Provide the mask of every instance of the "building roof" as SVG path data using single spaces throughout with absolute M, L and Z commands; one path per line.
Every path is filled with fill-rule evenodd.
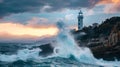
M 84 13 L 80 10 L 79 14 L 83 14 Z

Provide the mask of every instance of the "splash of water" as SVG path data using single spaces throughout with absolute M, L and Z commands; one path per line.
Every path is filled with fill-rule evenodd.
M 57 36 L 56 37 L 57 45 L 59 45 L 54 48 L 54 53 L 52 55 L 45 57 L 43 57 L 39 56 L 39 52 L 41 51 L 40 49 L 36 49 L 30 50 L 29 49 L 19 50 L 17 54 L 13 55 L 8 55 L 0 54 L 0 61 L 9 62 L 13 62 L 18 60 L 22 60 L 25 61 L 30 60 L 40 62 L 41 59 L 46 59 L 56 57 L 69 58 L 73 57 L 72 58 L 82 63 L 92 64 L 97 65 L 101 65 L 107 67 L 112 67 L 117 66 L 119 67 L 120 65 L 120 61 L 109 61 L 99 60 L 95 58 L 94 57 L 92 53 L 88 48 L 84 48 L 78 47 L 76 43 L 72 37 L 69 33 L 69 30 L 67 29 L 65 29 L 65 27 L 64 23 L 60 22 L 58 22 L 57 25 L 59 29 L 59 32 Z
M 120 66 L 120 62 L 118 61 L 105 61 L 101 59 L 99 60 L 94 57 L 92 53 L 89 49 L 90 48 L 84 48 L 78 47 L 78 46 L 74 40 L 74 39 L 69 32 L 68 28 L 67 30 L 66 28 L 65 30 L 64 23 L 60 22 L 58 22 L 58 27 L 60 31 L 57 37 L 57 40 L 59 45 L 60 46 L 56 47 L 55 52 L 59 57 L 64 57 L 68 58 L 72 56 L 74 57 L 74 59 L 78 60 L 80 62 L 86 63 L 99 65 L 106 66 L 114 66 L 112 67 L 116 66 Z

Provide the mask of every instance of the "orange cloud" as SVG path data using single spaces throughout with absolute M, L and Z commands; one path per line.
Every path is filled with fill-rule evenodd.
M 110 0 L 101 0 L 96 4 L 101 4 L 99 5 L 103 4 L 101 5 L 111 3 L 113 2 Z
M 101 0 L 96 4 L 99 5 L 105 5 L 104 12 L 107 13 L 116 13 L 120 12 L 120 0 Z
M 18 37 L 21 36 L 25 37 L 26 36 L 38 37 L 47 36 L 52 36 L 56 35 L 58 31 L 57 27 L 53 26 L 45 27 L 40 27 L 42 28 L 39 27 L 37 28 L 26 25 L 19 24 L 17 23 L 8 22 L 6 23 L 0 23 L 0 34 L 2 34 L 2 37 L 6 37 L 6 34 L 4 33 L 7 33 L 7 35 L 13 35 L 17 37 L 18 35 Z
M 116 4 L 120 2 L 120 0 L 101 0 L 96 4 Z
M 120 1 L 120 0 L 112 0 L 113 3 L 119 3 Z

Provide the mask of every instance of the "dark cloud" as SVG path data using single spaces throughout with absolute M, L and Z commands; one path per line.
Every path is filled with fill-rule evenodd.
M 20 13 L 29 11 L 32 12 L 37 10 L 43 5 L 45 5 L 41 2 L 38 1 L 40 0 L 18 0 L 20 1 L 16 0 L 3 0 L 2 4 L 1 2 L 0 5 L 0 17 L 1 17 L 15 13 Z
M 47 5 L 51 7 L 49 9 L 47 8 L 44 9 L 44 11 L 55 11 L 60 10 L 66 8 L 73 9 L 77 9 L 81 7 L 89 8 L 94 6 L 97 2 L 99 0 L 0 0 L 1 1 L 0 6 L 0 17 L 5 17 L 3 16 L 10 15 L 16 13 L 31 12 L 40 12 L 42 9 L 43 11 L 43 8 Z

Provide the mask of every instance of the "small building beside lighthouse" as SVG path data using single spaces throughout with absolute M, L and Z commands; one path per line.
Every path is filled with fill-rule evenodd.
M 78 17 L 78 30 L 81 30 L 83 27 L 83 17 L 84 19 L 82 11 L 80 10 Z

